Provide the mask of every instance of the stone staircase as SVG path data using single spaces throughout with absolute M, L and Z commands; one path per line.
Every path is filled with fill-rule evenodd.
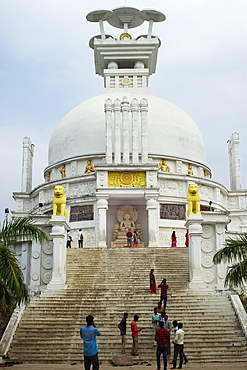
M 26 310 L 12 343 L 10 353 L 11 359 L 17 359 L 26 362 L 83 362 L 82 343 L 79 334 L 80 327 L 86 325 L 85 318 L 89 313 L 95 317 L 95 322 L 103 336 L 97 338 L 98 344 L 100 361 L 107 363 L 115 355 L 120 354 L 121 348 L 121 338 L 117 326 L 125 311 L 129 313 L 127 329 L 127 338 L 126 355 L 130 354 L 132 343 L 130 327 L 134 314 L 140 315 L 138 326 L 144 328 L 139 337 L 140 360 L 155 362 L 155 350 L 153 346 L 153 334 L 151 322 L 152 312 L 159 299 L 159 294 L 151 294 L 149 287 L 149 270 L 154 267 L 157 284 L 165 277 L 169 286 L 167 309 L 170 321 L 177 320 L 184 323 L 185 339 L 185 353 L 191 362 L 208 362 L 217 361 L 234 362 L 247 360 L 246 341 L 229 299 L 224 295 L 218 295 L 209 291 L 193 292 L 187 288 L 189 273 L 189 263 L 188 248 L 141 248 L 87 249 L 67 249 L 67 279 L 68 289 L 56 293 L 46 292 L 39 298 L 33 298 Z

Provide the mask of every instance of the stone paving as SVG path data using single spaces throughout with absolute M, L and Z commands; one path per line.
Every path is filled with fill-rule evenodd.
M 200 369 L 207 370 L 242 370 L 247 369 L 247 362 L 227 363 L 190 363 L 190 362 L 183 366 L 183 369 L 188 370 L 202 370 Z M 83 364 L 77 364 L 73 366 L 70 364 L 21 364 L 19 365 L 14 365 L 14 368 L 21 370 L 67 370 L 72 369 L 76 370 L 77 369 L 84 370 Z M 156 370 L 156 366 L 157 365 L 153 364 L 150 366 L 137 365 L 133 366 L 120 366 L 121 370 Z M 115 367 L 108 365 L 101 365 L 99 370 L 113 370 Z M 168 365 L 169 370 L 173 365 Z

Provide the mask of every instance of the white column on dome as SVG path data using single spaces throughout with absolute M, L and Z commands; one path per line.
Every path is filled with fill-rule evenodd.
M 121 121 L 120 112 L 121 106 L 121 102 L 117 97 L 114 102 L 114 122 L 115 144 L 114 157 L 114 161 L 116 164 L 120 164 L 121 162 Z
M 141 147 L 142 159 L 142 163 L 147 163 L 148 161 L 148 103 L 147 99 L 143 98 L 140 103 L 141 119 Z
M 112 164 L 112 103 L 111 99 L 107 98 L 105 102 L 105 124 L 106 144 L 106 163 Z
M 125 96 L 122 101 L 122 115 L 123 135 L 123 163 L 128 164 L 129 162 L 129 154 L 130 150 L 129 137 L 129 101 L 127 97 Z
M 132 163 L 136 163 L 135 164 L 139 162 L 139 146 L 138 127 L 138 115 L 139 107 L 138 100 L 135 98 L 134 98 L 131 103 L 132 121 Z
M 241 180 L 240 165 L 239 144 L 239 133 L 235 133 L 231 135 L 230 139 L 228 142 L 229 165 L 230 179 L 230 189 L 233 190 L 240 190 L 241 188 Z
M 22 176 L 21 191 L 24 192 L 30 192 L 32 189 L 32 182 L 33 162 L 34 150 L 34 146 L 31 142 L 31 139 L 27 137 L 24 137 L 23 142 L 23 155 L 22 172 Z

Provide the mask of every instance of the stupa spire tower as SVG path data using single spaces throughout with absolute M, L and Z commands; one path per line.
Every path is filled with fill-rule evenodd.
M 91 12 L 86 16 L 87 20 L 91 22 L 99 22 L 100 34 L 91 38 L 89 45 L 94 51 L 95 67 L 96 73 L 104 78 L 104 86 L 106 89 L 131 88 L 147 88 L 149 76 L 155 73 L 157 60 L 158 49 L 161 43 L 158 37 L 152 36 L 153 23 L 164 21 L 166 18 L 164 14 L 158 11 L 149 9 L 140 10 L 132 7 L 122 7 L 111 10 L 99 10 Z M 129 30 L 140 26 L 145 21 L 149 22 L 147 34 L 138 36 L 137 38 L 133 38 Z M 113 38 L 113 36 L 105 34 L 104 25 L 103 21 L 106 21 L 115 28 L 124 30 L 117 38 Z

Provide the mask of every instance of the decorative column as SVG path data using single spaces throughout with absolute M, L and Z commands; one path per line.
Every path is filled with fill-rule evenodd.
M 24 192 L 30 192 L 32 189 L 32 180 L 33 162 L 34 150 L 34 146 L 31 142 L 31 139 L 27 137 L 24 137 L 23 142 L 23 153 L 22 174 L 22 178 L 21 191 Z
M 106 218 L 108 207 L 108 202 L 106 198 L 105 197 L 100 199 L 99 199 L 97 203 L 98 214 L 99 232 L 99 247 L 107 247 L 106 240 L 106 233 L 107 227 Z
M 220 223 L 216 223 L 216 252 L 220 249 L 224 247 L 225 239 L 225 225 L 227 225 L 229 221 L 228 220 L 228 216 L 225 216 L 225 222 Z M 222 289 L 224 289 L 224 282 L 226 275 L 226 270 L 227 264 L 223 262 L 219 263 L 221 264 L 216 265 L 217 269 L 217 288 L 221 290 Z
M 30 284 L 29 289 L 35 291 L 39 290 L 40 288 L 40 280 L 41 260 L 41 247 L 40 243 L 33 240 L 32 243 L 32 253 L 30 261 L 31 270 L 30 273 Z
M 138 127 L 138 115 L 139 107 L 138 100 L 134 98 L 131 103 L 132 121 L 132 163 L 133 163 L 137 164 L 139 161 L 139 146 Z
M 158 234 L 159 236 L 158 227 L 158 203 L 156 199 L 157 199 L 158 195 L 156 194 L 151 195 L 151 193 L 144 197 L 147 199 L 146 205 L 146 209 L 148 212 L 148 223 L 149 243 L 148 247 L 157 247 L 158 245 Z
M 123 163 L 125 164 L 129 164 L 129 153 L 130 149 L 129 140 L 129 101 L 127 97 L 125 96 L 122 101 L 122 114 L 123 134 Z
M 52 225 L 52 230 L 51 234 L 53 242 L 53 265 L 52 278 L 50 282 L 47 286 L 47 289 L 52 290 L 56 290 L 63 289 L 67 288 L 66 281 L 66 254 L 67 234 L 67 230 L 69 230 L 69 226 L 65 217 L 61 216 L 53 215 L 50 221 Z
M 202 227 L 202 223 L 203 219 L 201 214 L 190 214 L 187 219 L 185 225 L 189 232 L 189 254 L 190 276 L 190 288 L 199 289 L 206 288 L 206 284 L 204 282 L 202 278 L 201 269 L 201 247 Z
M 112 164 L 112 103 L 111 99 L 108 98 L 105 102 L 105 124 L 106 144 L 106 163 Z
M 230 184 L 230 189 L 233 190 L 240 190 L 241 188 L 241 180 L 240 165 L 239 144 L 239 133 L 235 133 L 231 135 L 230 140 L 228 140 L 228 144 L 229 164 Z
M 115 141 L 114 160 L 115 164 L 120 164 L 121 162 L 121 121 L 120 117 L 121 103 L 119 99 L 117 97 L 114 102 L 114 121 L 115 137 Z
M 141 147 L 142 159 L 142 163 L 148 163 L 148 103 L 147 99 L 143 98 L 140 103 L 141 119 Z

